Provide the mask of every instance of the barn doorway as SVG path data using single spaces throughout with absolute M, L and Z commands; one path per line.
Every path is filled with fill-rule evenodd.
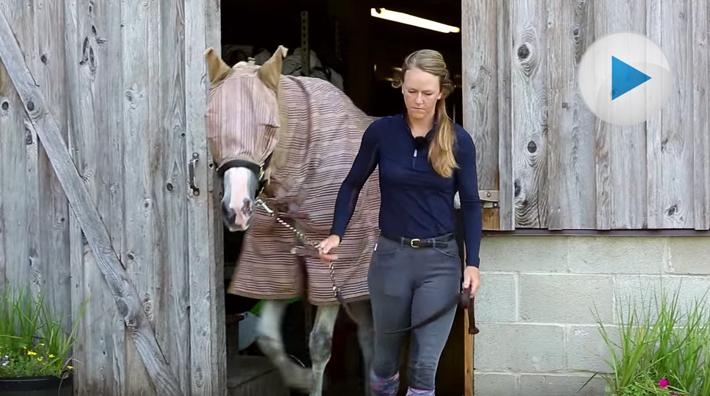
M 401 92 L 391 87 L 391 75 L 407 54 L 417 49 L 428 48 L 439 50 L 444 55 L 457 88 L 447 102 L 449 113 L 456 123 L 463 124 L 461 85 L 461 33 L 444 33 L 373 17 L 371 8 L 393 10 L 461 28 L 461 0 L 422 0 L 414 2 L 403 0 L 274 0 L 267 2 L 255 0 L 221 1 L 222 56 L 229 65 L 251 58 L 261 64 L 280 45 L 286 46 L 292 59 L 285 63 L 284 73 L 297 75 L 301 73 L 330 80 L 342 89 L 360 109 L 373 116 L 382 116 L 401 112 L 403 108 Z M 226 294 L 227 356 L 230 366 L 228 383 L 230 394 L 277 394 L 269 388 L 258 388 L 277 384 L 269 365 L 259 361 L 260 351 L 253 341 L 254 329 L 253 312 L 258 312 L 258 301 Z M 334 330 L 333 354 L 326 371 L 325 394 L 342 396 L 363 395 L 362 363 L 354 324 L 342 309 Z M 282 332 L 288 353 L 297 361 L 309 367 L 308 334 L 315 311 L 302 301 L 294 301 L 287 311 Z M 242 235 L 224 229 L 225 287 L 229 281 L 239 254 Z M 464 389 L 457 379 L 446 379 L 439 394 L 447 394 L 443 388 Z M 312 52 L 305 67 L 299 50 L 306 47 Z M 463 347 L 452 345 L 453 354 L 463 353 Z M 448 365 L 444 361 L 440 372 Z M 294 392 L 280 394 L 299 395 Z

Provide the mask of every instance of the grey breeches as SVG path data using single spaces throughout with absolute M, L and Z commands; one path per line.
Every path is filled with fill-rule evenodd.
M 412 248 L 380 236 L 368 274 L 369 289 L 373 313 L 375 338 L 373 373 L 379 378 L 390 378 L 398 372 L 400 366 L 399 361 L 401 348 L 407 333 L 385 334 L 386 331 L 401 329 L 420 322 L 442 308 L 460 291 L 461 273 L 461 264 L 456 240 L 452 239 L 443 247 Z M 452 307 L 447 313 L 435 321 L 412 331 L 410 335 L 409 358 L 407 375 L 409 388 L 434 390 L 436 372 L 439 360 L 453 323 L 456 307 Z

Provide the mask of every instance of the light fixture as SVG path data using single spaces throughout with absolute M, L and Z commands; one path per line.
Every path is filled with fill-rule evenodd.
M 371 16 L 378 18 L 410 25 L 445 33 L 459 33 L 460 31 L 459 27 L 452 26 L 404 13 L 395 11 L 388 10 L 384 8 L 371 8 Z

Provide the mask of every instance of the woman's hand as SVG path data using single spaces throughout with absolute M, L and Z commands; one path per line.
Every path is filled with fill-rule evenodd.
M 472 266 L 466 266 L 464 270 L 463 277 L 462 287 L 465 289 L 470 286 L 470 290 L 471 296 L 475 296 L 480 284 L 480 275 L 479 268 Z
M 330 254 L 330 251 L 338 247 L 340 243 L 340 237 L 337 235 L 331 235 L 316 245 L 319 253 L 319 256 L 324 262 L 329 263 L 332 261 L 337 260 L 338 256 L 335 254 Z

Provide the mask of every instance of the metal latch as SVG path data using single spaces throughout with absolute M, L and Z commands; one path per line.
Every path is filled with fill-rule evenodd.
M 483 208 L 495 208 L 499 207 L 499 190 L 479 190 L 479 195 Z

